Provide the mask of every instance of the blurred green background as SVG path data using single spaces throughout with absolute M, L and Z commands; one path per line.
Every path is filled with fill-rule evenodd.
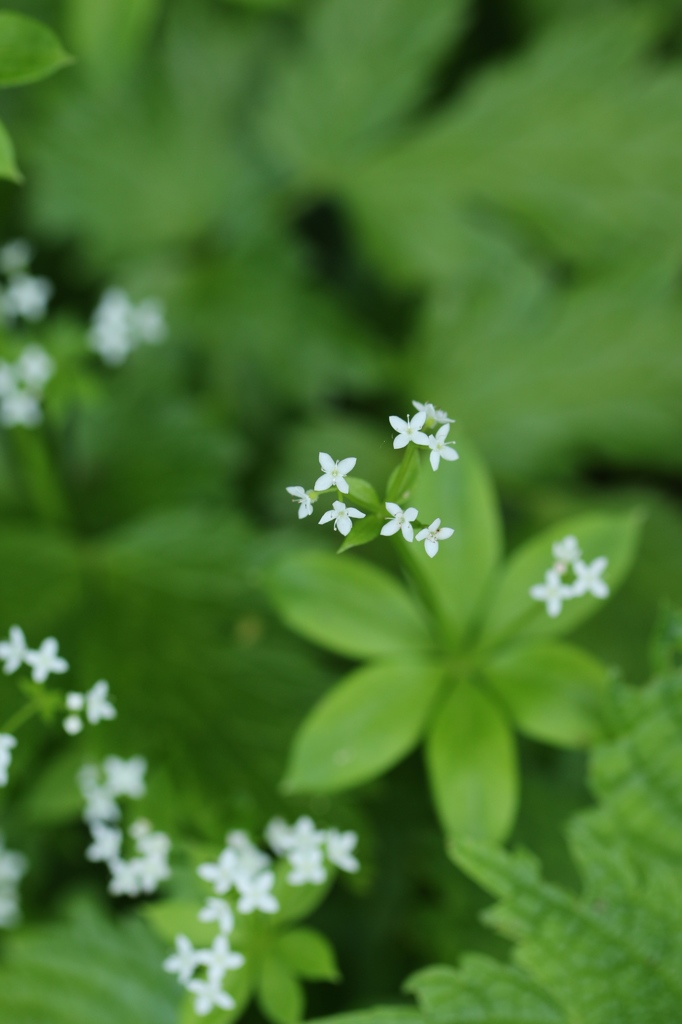
M 147 754 L 153 780 L 150 812 L 159 826 L 192 840 L 219 840 L 227 826 L 261 829 L 270 814 L 308 811 L 360 830 L 366 871 L 318 912 L 318 922 L 336 941 L 345 982 L 313 991 L 310 1012 L 334 1012 L 395 997 L 405 973 L 430 961 L 450 961 L 466 949 L 497 947 L 475 918 L 484 898 L 447 863 L 416 757 L 373 786 L 336 798 L 289 802 L 277 791 L 293 730 L 345 666 L 287 633 L 270 610 L 259 586 L 268 559 L 293 545 L 334 547 L 332 535 L 296 521 L 284 486 L 313 483 L 318 450 L 357 457 L 361 476 L 382 484 L 394 464 L 387 414 L 405 414 L 413 398 L 445 408 L 488 460 L 500 488 L 511 545 L 562 516 L 587 509 L 641 506 L 648 514 L 640 556 L 627 585 L 577 637 L 635 684 L 647 678 L 649 640 L 661 602 L 682 602 L 682 16 L 672 0 L 46 0 L 9 4 L 52 25 L 76 59 L 73 66 L 29 89 L 2 92 L 0 110 L 16 142 L 25 185 L 0 184 L 2 238 L 28 237 L 39 251 L 35 268 L 57 284 L 53 313 L 39 337 L 55 353 L 77 347 L 101 290 L 116 283 L 138 298 L 158 294 L 167 304 L 171 338 L 163 347 L 139 351 L 119 370 L 92 367 L 87 386 L 74 377 L 37 436 L 3 431 L 0 464 L 0 632 L 19 621 L 33 644 L 49 633 L 59 637 L 79 688 L 105 675 L 118 699 L 119 721 L 83 740 L 96 753 Z M 49 950 L 81 942 L 95 903 L 106 906 L 99 870 L 83 867 L 72 747 L 35 732 L 41 752 L 18 757 L 23 780 L 2 805 L 8 833 L 34 864 L 25 886 L 29 938 L 8 941 L 15 986 L 41 970 L 54 982 Z M 571 879 L 560 831 L 567 813 L 585 801 L 582 758 L 527 744 L 519 837 L 543 854 L 554 877 Z M 173 1021 L 176 990 L 155 968 L 148 934 L 111 934 L 112 949 L 139 942 L 150 1001 L 144 1021 Z M 84 1002 L 64 1019 L 129 1023 L 130 1008 Z M 80 931 L 46 923 L 67 908 L 86 920 Z M 102 953 L 102 971 L 115 978 L 113 955 Z

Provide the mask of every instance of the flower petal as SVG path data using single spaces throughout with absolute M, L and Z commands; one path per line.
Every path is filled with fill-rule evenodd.
M 353 507 L 349 507 L 346 511 L 348 516 L 355 518 L 365 518 L 366 514 L 357 509 Z
M 412 542 L 414 538 L 414 530 L 412 524 L 409 522 L 404 522 L 402 526 L 402 534 L 405 540 L 409 542 Z
M 428 539 L 424 541 L 424 546 L 427 554 L 431 559 L 435 556 L 438 551 L 438 542 L 432 539 Z
M 394 449 L 401 449 L 405 447 L 409 444 L 409 438 L 406 434 L 402 433 L 397 435 L 394 439 L 393 444 Z
M 440 459 L 440 453 L 434 450 L 432 450 L 429 457 L 432 468 L 435 471 L 437 471 L 439 465 Z
M 319 525 L 325 524 L 335 519 L 337 514 L 332 510 L 327 510 L 329 511 L 325 512 L 319 521 Z
M 396 534 L 401 528 L 399 524 L 396 519 L 392 519 L 385 524 L 381 529 L 380 534 L 386 536 L 390 536 Z
M 331 473 L 335 468 L 336 464 L 329 454 L 320 451 L 319 456 L 320 468 L 326 473 Z
M 386 508 L 389 513 L 394 516 L 398 515 L 402 511 L 401 507 L 397 504 L 393 502 L 386 502 L 385 505 Z
M 357 458 L 353 457 L 349 457 L 344 459 L 339 462 L 338 466 L 338 470 L 340 474 L 345 476 L 352 471 L 355 466 L 357 462 Z
M 352 520 L 347 516 L 340 516 L 336 522 L 336 526 L 339 532 L 344 536 L 348 535 L 352 527 Z
M 454 533 L 454 529 L 446 527 L 441 527 L 438 532 L 439 536 L 438 537 L 439 540 L 449 539 Z
M 338 490 L 344 494 L 349 494 L 349 485 L 343 476 L 338 476 L 336 482 L 336 486 Z
M 414 415 L 410 421 L 410 425 L 418 431 L 420 431 L 424 424 L 426 420 L 426 412 L 427 411 L 423 410 Z
M 404 432 L 408 427 L 408 423 L 404 420 L 399 417 L 392 415 L 394 416 L 389 416 L 389 422 L 393 429 L 400 433 Z
M 324 474 L 318 478 L 313 489 L 317 491 L 322 491 L 326 490 L 332 486 L 333 482 L 331 476 L 328 474 Z

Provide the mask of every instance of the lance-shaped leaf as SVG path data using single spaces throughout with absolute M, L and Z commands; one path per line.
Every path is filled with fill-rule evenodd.
M 322 933 L 312 928 L 302 927 L 290 931 L 277 940 L 276 947 L 277 954 L 289 967 L 297 975 L 308 980 L 337 982 L 341 977 L 333 945 Z
M 495 700 L 478 687 L 467 681 L 460 681 L 456 686 L 435 719 L 427 739 L 426 758 L 433 799 L 445 831 L 452 837 L 470 835 L 493 840 L 504 840 L 513 824 L 518 800 L 518 773 L 515 742 L 510 726 Z
M 437 517 L 441 518 L 442 525 L 455 528 L 454 535 L 440 545 L 437 555 L 430 559 L 421 545 L 414 545 L 414 556 L 417 561 L 420 574 L 426 581 L 451 635 L 459 638 L 471 622 L 488 587 L 502 550 L 502 533 L 498 505 L 492 482 L 483 463 L 469 444 L 456 444 L 461 456 L 455 463 L 442 462 L 435 473 L 428 462 L 424 462 L 411 502 L 418 508 L 420 521 L 430 523 Z
M 392 576 L 373 566 L 354 557 L 342 558 L 317 552 L 294 555 L 279 563 L 270 576 L 268 589 L 284 622 L 310 640 L 343 655 L 360 658 L 395 654 L 404 651 L 427 648 L 431 643 L 423 615 L 406 591 Z
M 579 648 L 566 644 L 540 641 L 527 643 L 501 652 L 486 667 L 486 677 L 508 709 L 518 728 L 529 737 L 560 746 L 577 747 L 592 743 L 603 736 L 603 705 L 608 686 L 609 673 L 607 667 L 596 658 Z
M 602 601 L 590 595 L 566 601 L 560 614 L 554 619 L 547 614 L 544 603 L 530 598 L 530 586 L 542 582 L 546 572 L 553 565 L 552 544 L 568 535 L 575 535 L 587 563 L 603 555 L 609 560 L 603 577 L 612 593 L 618 588 L 629 570 L 634 558 L 642 519 L 638 510 L 627 513 L 614 514 L 600 513 L 572 518 L 559 523 L 524 544 L 511 556 L 500 577 L 483 629 L 484 642 L 490 644 L 516 635 L 559 635 L 570 631 L 598 611 Z
M 305 1009 L 305 995 L 301 985 L 286 962 L 276 955 L 271 954 L 265 958 L 262 966 L 257 993 L 257 1002 L 264 1016 L 274 1024 L 295 1024 L 302 1019 Z
M 441 668 L 431 661 L 404 658 L 399 661 L 382 662 L 354 671 L 331 690 L 317 705 L 303 724 L 293 743 L 290 765 L 283 785 L 290 792 L 319 792 L 340 790 L 368 781 L 389 769 L 413 749 L 422 734 L 442 677 Z
M 3 10 L 0 14 L 0 87 L 21 85 L 40 80 L 72 62 L 72 58 L 68 55 L 55 35 L 49 28 L 33 18 Z
M 377 515 L 368 515 L 363 519 L 354 522 L 353 527 L 338 549 L 338 553 L 342 553 L 354 547 L 362 546 L 377 538 L 386 519 Z

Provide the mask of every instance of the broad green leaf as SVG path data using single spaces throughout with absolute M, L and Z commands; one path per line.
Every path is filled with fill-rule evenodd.
M 354 504 L 367 511 L 376 512 L 383 509 L 383 505 L 380 501 L 376 491 L 372 485 L 365 480 L 355 477 L 350 477 L 346 480 L 349 486 L 349 492 L 348 496 L 345 500 L 347 504 Z
M 286 963 L 275 954 L 266 958 L 262 966 L 257 993 L 258 1005 L 265 1017 L 275 1024 L 295 1024 L 302 1019 L 305 1008 L 305 997 L 302 987 Z
M 273 891 L 279 903 L 280 908 L 277 914 L 276 919 L 278 924 L 288 921 L 297 921 L 310 916 L 326 898 L 333 883 L 333 875 L 329 875 L 326 882 L 320 885 L 309 884 L 301 886 L 293 886 L 288 883 L 287 877 L 291 869 L 287 861 L 280 861 L 275 868 L 276 881 Z
M 40 80 L 72 62 L 72 58 L 68 55 L 55 35 L 49 28 L 33 18 L 9 11 L 0 11 L 0 87 L 20 85 Z
M 11 138 L 7 130 L 2 122 L 0 122 L 0 177 L 16 182 L 21 182 L 23 177 L 17 165 L 14 146 Z
M 172 947 L 177 934 L 185 934 L 197 948 L 210 946 L 216 931 L 215 924 L 198 921 L 200 905 L 197 900 L 166 899 L 151 902 L 144 906 L 142 912 L 146 921 L 163 942 Z
M 384 517 L 373 515 L 369 515 L 361 520 L 355 520 L 352 530 L 339 547 L 338 553 L 344 552 L 354 547 L 365 545 L 375 539 L 380 533 L 382 526 L 385 521 Z
M 322 933 L 310 928 L 298 928 L 287 933 L 278 940 L 275 948 L 277 956 L 286 963 L 295 974 L 307 980 L 337 982 L 341 976 L 336 960 L 335 948 Z
M 398 661 L 377 663 L 350 673 L 319 702 L 304 722 L 294 741 L 284 787 L 290 792 L 330 792 L 361 784 L 389 769 L 413 749 L 421 736 L 442 678 L 439 666 L 427 661 L 405 658 Z
M 452 46 L 458 32 L 463 28 L 469 4 L 464 0 L 431 0 L 426 7 L 417 0 L 374 0 L 369 6 L 361 0 L 329 0 L 314 7 L 306 25 L 307 35 L 303 52 L 297 52 L 275 80 L 263 121 L 265 139 L 278 160 L 288 165 L 307 183 L 317 187 L 335 182 L 345 166 L 395 133 L 400 121 L 413 110 L 426 93 L 439 57 Z
M 424 1016 L 412 1007 L 401 1005 L 394 1006 L 382 1006 L 319 1018 L 318 1018 L 308 1024 L 348 1024 L 427 1024 Z
M 129 61 L 135 56 L 150 34 L 161 10 L 161 0 L 97 0 L 96 4 L 88 0 L 66 0 L 66 22 L 68 37 L 75 51 L 99 72 L 108 75 L 124 72 Z
M 429 648 L 429 636 L 421 613 L 400 584 L 390 575 L 361 560 L 350 557 L 341 559 L 321 552 L 291 555 L 274 567 L 268 582 L 268 590 L 282 619 L 290 627 L 312 641 L 344 655 L 360 658 L 395 654 L 399 652 Z
M 604 704 L 608 688 L 609 672 L 605 665 L 582 649 L 565 644 L 548 642 L 531 642 L 499 652 L 485 668 L 486 677 L 505 705 L 518 728 L 532 738 L 559 746 L 580 747 L 604 737 Z
M 502 547 L 502 529 L 495 491 L 487 470 L 474 449 L 466 443 L 457 443 L 461 458 L 453 463 L 442 461 L 436 473 L 425 460 L 411 500 L 419 510 L 421 522 L 430 523 L 439 516 L 443 525 L 454 528 L 454 535 L 440 545 L 437 556 L 432 559 L 427 556 L 422 545 L 415 545 L 413 554 L 420 574 L 432 591 L 441 618 L 447 629 L 447 642 L 457 641 L 471 624 L 489 587 L 492 574 L 500 558 Z
M 567 601 L 558 617 L 549 618 L 543 603 L 532 599 L 529 592 L 532 585 L 543 581 L 546 572 L 553 564 L 552 543 L 568 535 L 574 535 L 580 544 L 585 562 L 589 562 L 599 556 L 605 556 L 610 561 L 603 577 L 613 594 L 629 571 L 635 556 L 642 518 L 638 511 L 624 514 L 598 513 L 577 517 L 559 523 L 527 542 L 512 554 L 501 573 L 483 629 L 483 640 L 486 645 L 516 636 L 561 634 L 568 632 L 600 609 L 600 600 L 590 595 Z
M 478 687 L 467 681 L 459 681 L 434 720 L 427 737 L 426 760 L 433 799 L 444 829 L 449 837 L 471 835 L 493 840 L 504 840 L 513 824 L 518 800 L 518 773 L 514 736 L 507 721 L 495 700 Z
M 407 502 L 418 479 L 420 468 L 420 455 L 419 448 L 415 445 L 409 445 L 401 461 L 393 471 L 388 481 L 386 496 L 386 500 L 400 504 Z

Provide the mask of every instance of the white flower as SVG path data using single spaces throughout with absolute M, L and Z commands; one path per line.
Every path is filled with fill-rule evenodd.
M 134 839 L 137 851 L 147 858 L 162 861 L 166 860 L 172 847 L 172 842 L 168 834 L 161 831 L 152 831 L 148 822 L 144 820 L 144 831 L 140 826 L 142 822 L 138 820 L 131 825 L 128 831 L 130 836 Z
M 352 471 L 358 461 L 353 456 L 336 462 L 327 453 L 319 452 L 320 467 L 324 473 L 316 481 L 314 489 L 321 492 L 335 486 L 341 493 L 349 494 L 349 485 L 345 479 L 346 475 Z
M 299 503 L 298 518 L 301 519 L 313 514 L 313 501 L 303 487 L 299 486 L 291 486 L 286 488 L 287 492 Z
M 563 583 L 558 573 L 551 568 L 545 573 L 545 583 L 533 585 L 530 589 L 530 595 L 533 600 L 546 602 L 547 615 L 553 618 L 559 616 L 564 601 L 574 596 L 573 587 Z
M 436 518 L 429 527 L 421 530 L 416 536 L 416 541 L 423 541 L 427 555 L 432 558 L 438 553 L 439 541 L 450 538 L 455 531 L 451 528 L 440 526 L 441 518 Z
M 27 270 L 33 256 L 33 249 L 29 242 L 23 239 L 16 239 L 6 243 L 0 249 L 0 272 L 6 275 L 12 275 Z
M 37 650 L 28 650 L 24 657 L 25 662 L 30 668 L 33 681 L 39 684 L 43 684 L 51 674 L 63 674 L 69 670 L 69 663 L 58 654 L 59 646 L 58 641 L 53 637 L 45 638 Z
M 65 732 L 69 735 L 74 736 L 80 734 L 83 729 L 83 721 L 79 714 L 68 714 L 63 720 L 62 724 Z
M 268 844 L 275 853 L 279 856 L 284 855 L 291 845 L 291 828 L 281 817 L 274 817 L 267 825 L 265 829 L 265 837 Z
M 132 757 L 127 760 L 114 755 L 106 758 L 103 763 L 107 786 L 114 797 L 128 796 L 132 799 L 138 799 L 144 796 L 146 792 L 145 777 L 147 766 L 147 760 L 140 756 Z
M 88 790 L 85 796 L 85 806 L 83 812 L 83 819 L 92 826 L 95 822 L 115 822 L 121 818 L 121 811 L 116 801 L 107 786 L 98 786 Z
M 29 322 L 38 322 L 45 317 L 50 299 L 54 291 L 54 286 L 48 279 L 24 273 L 19 273 L 12 277 L 2 297 L 2 310 L 7 319 L 23 319 Z
M 119 859 L 123 838 L 122 830 L 110 826 L 102 821 L 93 821 L 91 828 L 92 843 L 87 848 L 85 852 L 86 859 L 94 863 L 111 861 Z
M 320 850 L 325 841 L 326 833 L 322 830 L 318 829 L 313 820 L 307 815 L 300 816 L 289 831 L 289 840 L 288 851 L 301 851 L 315 849 Z
M 4 835 L 0 832 L 0 884 L 4 885 L 14 885 L 21 881 L 28 869 L 28 862 L 25 856 L 21 853 L 7 849 L 5 845 Z
M 225 934 L 219 934 L 214 940 L 210 948 L 198 951 L 199 962 L 207 968 L 209 978 L 221 982 L 225 975 L 229 971 L 241 968 L 245 962 L 244 956 L 240 953 L 232 950 Z
M 17 390 L 2 397 L 0 404 L 0 421 L 3 426 L 10 428 L 18 426 L 33 428 L 39 425 L 42 421 L 42 412 L 39 402 L 35 396 L 25 391 Z
M 117 717 L 117 712 L 114 706 L 109 700 L 109 685 L 107 681 L 103 680 L 98 680 L 85 695 L 85 711 L 86 717 L 89 723 L 94 725 L 102 721 L 112 720 Z
M 4 663 L 4 673 L 9 675 L 18 670 L 25 661 L 25 657 L 28 650 L 26 639 L 22 629 L 18 626 L 12 625 L 9 631 L 9 637 L 7 641 L 0 642 L 0 658 Z
M 410 441 L 418 445 L 423 445 L 428 446 L 429 442 L 429 438 L 422 430 L 426 420 L 426 413 L 422 411 L 410 418 L 409 414 L 405 420 L 395 416 L 389 416 L 389 422 L 397 434 L 393 442 L 394 449 L 400 449 L 406 447 Z
M 577 561 L 573 567 L 576 578 L 572 586 L 572 592 L 574 596 L 582 596 L 588 593 L 597 598 L 604 599 L 608 597 L 610 593 L 608 585 L 601 577 L 608 565 L 608 559 L 602 556 L 597 558 L 588 564 L 581 560 Z
M 6 786 L 9 778 L 9 770 L 12 760 L 12 752 L 17 745 L 17 741 L 16 737 L 8 733 L 0 733 L 0 787 Z
M 434 421 L 440 423 L 455 423 L 454 419 L 449 418 L 445 411 L 436 409 L 432 403 L 420 403 L 414 400 L 411 404 L 420 412 L 424 412 L 426 416 L 426 421 Z
M 325 512 L 319 521 L 319 525 L 325 524 L 331 521 L 334 521 L 334 529 L 339 531 L 343 536 L 347 536 L 351 531 L 353 518 L 364 518 L 366 514 L 352 507 L 347 507 L 342 501 L 334 501 L 332 510 Z
M 554 558 L 559 565 L 556 568 L 560 573 L 564 571 L 567 566 L 572 565 L 581 558 L 582 553 L 577 540 L 575 536 L 569 535 L 556 542 L 552 546 L 552 553 Z
M 385 536 L 389 536 L 401 531 L 404 538 L 407 542 L 412 542 L 414 538 L 414 529 L 411 523 L 418 517 L 418 511 L 415 507 L 410 507 L 403 511 L 400 506 L 392 502 L 386 502 L 386 508 L 391 514 L 393 518 L 388 521 L 381 529 L 381 534 Z
M 244 830 L 233 830 L 226 835 L 226 848 L 235 853 L 237 859 L 234 871 L 235 885 L 239 890 L 243 880 L 247 882 L 270 864 L 271 858 L 254 844 Z
M 275 874 L 271 871 L 264 871 L 248 880 L 241 880 L 240 889 L 240 895 L 237 905 L 237 911 L 242 914 L 249 914 L 257 910 L 267 914 L 277 913 L 279 909 L 279 903 L 272 892 L 275 882 Z
M 175 953 L 164 960 L 163 969 L 167 972 L 176 975 L 180 983 L 186 986 L 191 979 L 198 965 L 198 954 L 189 938 L 182 934 L 175 936 Z
M 319 885 L 327 879 L 327 871 L 324 865 L 323 855 L 320 847 L 309 847 L 294 850 L 289 853 L 288 859 L 292 869 L 287 876 L 287 883 L 293 886 L 300 886 L 308 884 Z
M 353 831 L 343 831 L 333 828 L 327 831 L 326 846 L 327 857 L 330 862 L 345 872 L 354 873 L 360 869 L 360 863 L 353 853 L 358 841 L 358 835 Z
M 89 336 L 89 345 L 102 359 L 107 365 L 118 365 L 125 361 L 134 345 L 131 328 L 131 317 L 132 307 L 128 296 L 122 289 L 110 288 L 104 292 L 93 315 Z
M 135 858 L 137 866 L 137 871 L 140 890 L 146 894 L 151 894 L 155 892 L 161 882 L 170 878 L 171 872 L 169 864 L 166 856 L 145 856 L 140 858 Z
M 157 344 L 163 341 L 167 334 L 167 327 L 163 303 L 159 299 L 147 298 L 131 308 L 131 328 L 136 341 L 148 344 Z
M 142 883 L 140 871 L 143 862 L 141 858 L 134 858 L 127 860 L 116 858 L 110 861 L 108 865 L 111 875 L 107 888 L 109 893 L 114 896 L 127 896 L 134 898 L 140 895 L 142 891 Z
M 234 929 L 235 921 L 234 913 L 229 903 L 225 900 L 218 897 L 209 897 L 199 912 L 198 917 L 199 921 L 206 923 L 215 922 L 220 932 L 227 935 L 231 934 Z
M 448 442 L 446 439 L 450 429 L 450 424 L 446 423 L 444 426 L 440 427 L 436 434 L 429 437 L 429 446 L 431 450 L 429 458 L 433 470 L 437 471 L 441 457 L 447 461 L 454 461 L 459 459 L 459 455 L 453 448 L 454 442 Z
M 214 892 L 218 895 L 226 895 L 235 884 L 239 861 L 237 853 L 232 849 L 223 849 L 216 862 L 203 863 L 197 867 L 197 873 L 200 878 L 212 885 Z
M 37 344 L 28 344 L 23 349 L 15 365 L 15 369 L 18 379 L 22 381 L 30 391 L 40 393 L 55 373 L 55 362 L 43 347 Z
M 188 990 L 195 995 L 194 1008 L 196 1014 L 200 1016 L 207 1016 L 215 1007 L 224 1010 L 232 1010 L 236 1005 L 234 999 L 221 988 L 222 980 L 209 976 L 206 980 L 194 979 L 187 986 Z

